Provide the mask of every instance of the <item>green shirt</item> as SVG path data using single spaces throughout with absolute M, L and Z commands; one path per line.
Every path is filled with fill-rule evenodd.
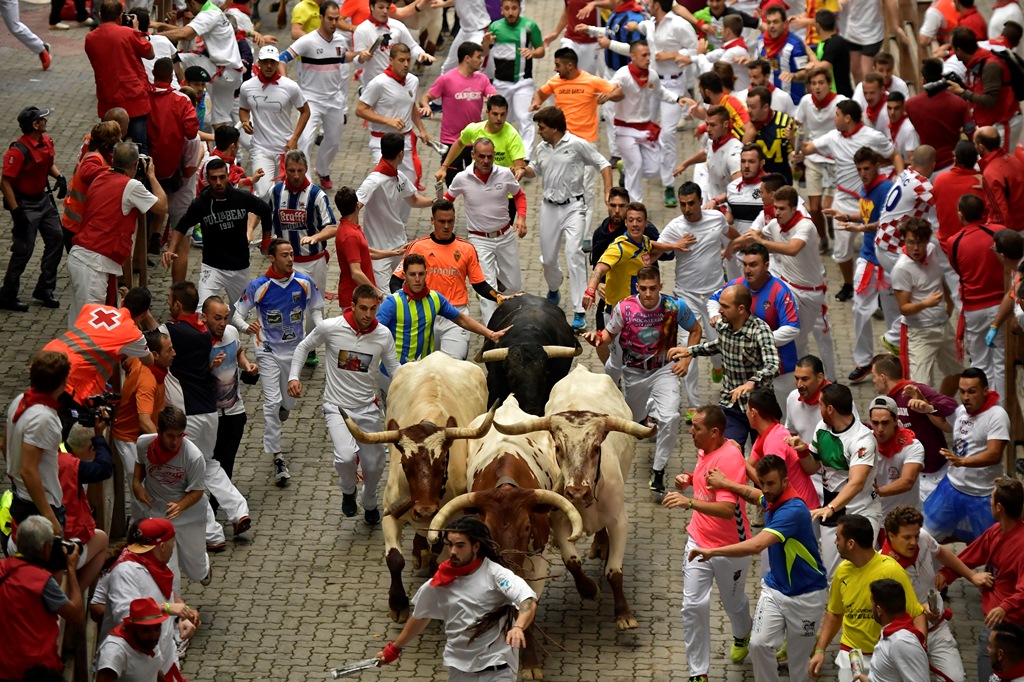
M 523 47 L 537 48 L 543 46 L 543 39 L 539 27 L 533 20 L 521 16 L 515 25 L 511 25 L 503 18 L 492 23 L 487 31 L 495 36 L 495 41 L 490 50 L 490 58 L 494 64 L 494 80 L 514 83 L 533 77 L 532 70 L 533 60 L 522 57 L 519 51 Z
M 520 135 L 512 125 L 506 122 L 501 130 L 495 135 L 486 130 L 487 121 L 482 121 L 468 125 L 464 128 L 460 136 L 460 142 L 469 149 L 479 138 L 486 138 L 492 141 L 495 147 L 495 164 L 511 168 L 514 161 L 526 158 L 526 153 Z

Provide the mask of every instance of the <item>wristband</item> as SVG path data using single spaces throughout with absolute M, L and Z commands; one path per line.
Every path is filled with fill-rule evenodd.
M 835 513 L 836 510 L 832 504 L 829 504 L 825 507 L 832 511 L 832 513 Z
M 397 647 L 392 640 L 386 645 L 382 652 L 384 664 L 388 664 L 397 660 L 401 652 L 401 648 Z
M 588 287 L 585 291 L 585 295 L 595 299 L 596 296 L 596 290 L 592 287 Z
M 261 239 L 260 246 L 261 251 L 266 252 L 268 249 L 271 241 L 271 237 L 265 237 Z
M 692 498 L 691 498 L 687 500 L 689 503 L 688 510 L 693 510 L 694 508 L 694 502 Z
M 824 649 L 815 649 L 814 652 L 815 654 L 822 653 L 820 654 L 824 654 L 826 653 Z
M 170 615 L 170 604 L 166 602 L 163 605 L 163 612 L 168 615 Z

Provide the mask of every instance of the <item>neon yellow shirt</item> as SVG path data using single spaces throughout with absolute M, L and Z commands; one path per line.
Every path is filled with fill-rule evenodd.
M 315 0 L 301 0 L 293 8 L 291 24 L 301 24 L 304 33 L 308 34 L 318 29 L 321 23 L 319 13 L 320 7 Z
M 640 268 L 656 260 L 650 254 L 651 240 L 645 235 L 639 245 L 629 239 L 628 234 L 624 234 L 615 239 L 604 252 L 599 261 L 610 267 L 605 279 L 605 302 L 612 307 L 636 292 L 636 275 Z
M 860 570 L 849 561 L 843 561 L 836 570 L 831 586 L 828 611 L 834 614 L 843 616 L 841 644 L 853 648 L 861 649 L 865 654 L 872 653 L 881 633 L 881 625 L 874 620 L 870 586 L 873 581 L 887 578 L 895 580 L 903 586 L 906 595 L 907 611 L 912 618 L 920 615 L 923 610 L 915 595 L 909 576 L 894 558 L 877 554 Z

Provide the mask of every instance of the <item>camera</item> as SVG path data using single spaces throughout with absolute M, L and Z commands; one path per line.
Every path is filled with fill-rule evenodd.
M 147 175 L 149 167 L 152 162 L 151 157 L 144 154 L 140 154 L 138 167 L 135 178 L 137 180 L 142 181 L 147 178 Z
M 925 83 L 923 87 L 929 97 L 935 97 L 938 93 L 947 89 L 951 83 L 955 83 L 964 88 L 967 88 L 964 82 L 956 73 L 945 73 L 941 80 Z
M 111 421 L 113 414 L 113 409 L 122 397 L 119 393 L 111 392 L 104 393 L 87 397 L 84 401 L 82 408 L 78 410 L 71 410 L 71 416 L 80 424 L 86 427 L 95 427 L 97 417 L 104 421 Z
M 137 15 L 128 13 L 122 13 L 121 18 L 121 25 L 129 27 L 133 27 L 137 19 Z
M 77 548 L 81 554 L 84 547 L 83 543 L 77 540 L 71 541 L 65 541 L 60 536 L 55 536 L 51 547 L 50 558 L 44 568 L 52 572 L 63 570 L 67 568 L 67 557 Z

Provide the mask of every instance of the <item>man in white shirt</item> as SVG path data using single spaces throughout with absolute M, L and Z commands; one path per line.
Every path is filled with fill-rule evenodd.
M 767 176 L 783 178 L 779 174 L 764 174 L 764 152 L 755 142 L 743 146 L 740 155 L 740 176 L 729 183 L 726 192 L 727 217 L 732 226 L 732 239 L 740 237 L 753 228 L 755 224 L 763 228 L 767 221 L 764 215 L 768 193 L 765 186 Z M 727 280 L 742 276 L 742 256 L 738 253 L 739 249 L 727 243 L 725 263 Z M 780 186 L 771 188 L 771 197 L 778 188 Z
M 740 159 L 743 143 L 733 134 L 729 111 L 723 106 L 717 105 L 709 108 L 706 115 L 707 132 L 702 142 L 702 150 L 685 161 L 674 170 L 674 175 L 679 176 L 687 167 L 706 161 L 707 165 L 707 194 L 704 206 L 710 210 L 726 203 L 728 186 L 734 180 L 740 177 Z
M 412 180 L 400 168 L 403 163 L 406 138 L 394 131 L 383 134 L 379 145 L 382 157 L 376 166 L 358 188 L 356 194 L 362 213 L 362 225 L 369 248 L 382 251 L 403 251 L 408 242 L 405 226 L 411 208 L 425 208 L 432 204 L 428 197 L 417 194 Z M 401 261 L 402 254 L 374 260 L 374 280 L 385 292 L 392 273 Z
M 873 607 L 872 618 L 882 625 L 880 637 L 870 657 L 870 672 L 865 678 L 871 682 L 927 682 L 931 679 L 928 656 L 925 646 L 927 642 L 926 634 L 918 630 L 907 611 L 907 596 L 902 584 L 892 579 L 879 579 L 870 584 L 871 599 Z M 855 682 L 864 682 L 865 675 L 854 676 Z
M 95 661 L 97 682 L 132 682 L 157 679 L 161 672 L 161 659 L 156 656 L 156 650 L 165 631 L 162 624 L 171 617 L 152 597 L 132 600 L 128 617 L 117 626 L 98 648 Z
M 244 131 L 252 136 L 251 146 L 252 172 L 263 170 L 265 174 L 255 182 L 253 195 L 268 202 L 271 189 L 283 176 L 283 156 L 286 152 L 297 148 L 300 137 L 307 126 L 310 116 L 310 108 L 298 83 L 280 73 L 279 51 L 275 46 L 266 45 L 259 50 L 255 78 L 251 78 L 242 85 L 239 92 L 239 116 Z M 299 110 L 298 123 L 292 124 L 292 109 Z
M 322 344 L 326 345 L 327 380 L 323 397 L 324 418 L 334 448 L 334 464 L 343 496 L 342 509 L 346 516 L 355 516 L 356 472 L 357 464 L 361 467 L 364 481 L 362 496 L 365 523 L 375 525 L 380 522 L 376 490 L 385 467 L 385 449 L 383 444 L 367 444 L 357 442 L 346 425 L 345 418 L 351 419 L 363 432 L 379 432 L 383 430 L 383 415 L 377 401 L 377 367 L 382 361 L 389 376 L 393 377 L 400 367 L 393 338 L 389 330 L 377 322 L 378 296 L 374 288 L 364 284 L 355 288 L 351 307 L 340 316 L 321 321 L 297 347 L 292 357 L 287 390 L 290 398 L 301 398 L 303 387 L 298 378 L 306 355 Z
M 871 401 L 868 417 L 878 446 L 879 457 L 875 469 L 874 485 L 881 503 L 883 515 L 900 506 L 918 507 L 920 501 L 920 489 L 919 476 L 925 465 L 925 455 L 923 446 L 915 437 L 913 431 L 898 426 L 898 408 L 894 400 L 887 396 L 878 396 Z
M 320 7 L 320 25 L 316 30 L 301 37 L 280 55 L 280 61 L 285 64 L 299 57 L 299 86 L 309 103 L 310 117 L 298 141 L 298 148 L 304 152 L 307 159 L 313 159 L 312 152 L 318 129 L 322 128 L 323 132 L 314 166 L 321 187 L 327 191 L 333 188 L 330 173 L 331 166 L 338 152 L 348 110 L 348 94 L 350 78 L 349 54 L 350 36 L 337 29 L 340 13 L 338 5 L 334 0 L 325 0 Z
M 468 241 L 475 247 L 481 269 L 488 282 L 502 281 L 507 292 L 518 292 L 523 290 L 522 272 L 519 257 L 518 240 L 526 236 L 526 196 L 510 169 L 494 164 L 495 147 L 491 140 L 484 138 L 475 142 L 472 149 L 473 164 L 456 175 L 445 196 L 450 201 L 462 195 L 467 225 Z M 498 304 L 481 297 L 480 302 L 482 320 L 486 326 Z M 508 195 L 512 195 L 517 206 L 514 224 L 509 224 Z
M 732 68 L 735 76 L 733 91 L 745 93 L 751 86 L 749 69 L 747 65 L 750 60 L 750 50 L 743 38 L 744 29 L 742 16 L 734 14 L 722 16 L 722 43 L 721 47 L 713 48 L 707 43 L 699 44 L 696 61 L 701 72 L 710 71 L 717 62 L 725 62 Z
M 387 132 L 398 132 L 405 137 L 405 153 L 401 162 L 401 170 L 419 186 L 422 169 L 417 152 L 417 137 L 413 132 L 414 127 L 419 138 L 428 144 L 431 139 L 424 128 L 416 102 L 416 94 L 419 82 L 418 78 L 410 72 L 411 50 L 403 44 L 392 45 L 390 53 L 390 64 L 384 72 L 367 82 L 359 98 L 356 115 L 368 122 L 370 133 L 369 147 L 374 163 L 381 160 L 381 139 Z M 404 218 L 409 217 L 406 211 Z
M 542 176 L 543 200 L 540 217 L 541 258 L 548 291 L 547 298 L 556 304 L 560 301 L 559 288 L 563 278 L 558 252 L 564 241 L 566 262 L 569 270 L 571 304 L 574 311 L 573 327 L 580 332 L 585 328 L 586 319 L 582 301 L 587 285 L 586 257 L 582 250 L 587 208 L 587 190 L 585 186 L 585 168 L 590 167 L 600 171 L 604 189 L 603 197 L 606 203 L 612 184 L 612 174 L 610 164 L 597 150 L 595 145 L 567 132 L 565 116 L 561 109 L 553 107 L 544 107 L 535 113 L 534 117 L 541 139 L 528 166 L 524 169 L 516 169 L 516 178 Z
M 882 97 L 896 93 L 900 93 L 906 98 L 911 97 L 906 81 L 895 75 L 895 60 L 890 53 L 882 51 L 872 58 L 872 72 L 877 73 L 881 78 Z M 860 81 L 855 87 L 852 99 L 866 109 L 867 104 L 864 93 L 864 82 Z
M 370 20 L 362 22 L 353 33 L 353 51 L 357 53 L 356 60 L 362 71 L 360 82 L 365 86 L 384 71 L 389 65 L 391 52 L 395 46 L 400 44 L 411 50 L 411 58 L 422 64 L 434 63 L 434 57 L 427 55 L 402 22 L 389 17 L 391 4 L 390 0 L 371 0 L 369 4 Z
M 888 133 L 898 152 L 906 159 L 920 146 L 920 139 L 917 132 L 907 114 L 905 108 L 906 96 L 898 92 L 893 92 L 887 97 L 886 106 L 889 120 Z

